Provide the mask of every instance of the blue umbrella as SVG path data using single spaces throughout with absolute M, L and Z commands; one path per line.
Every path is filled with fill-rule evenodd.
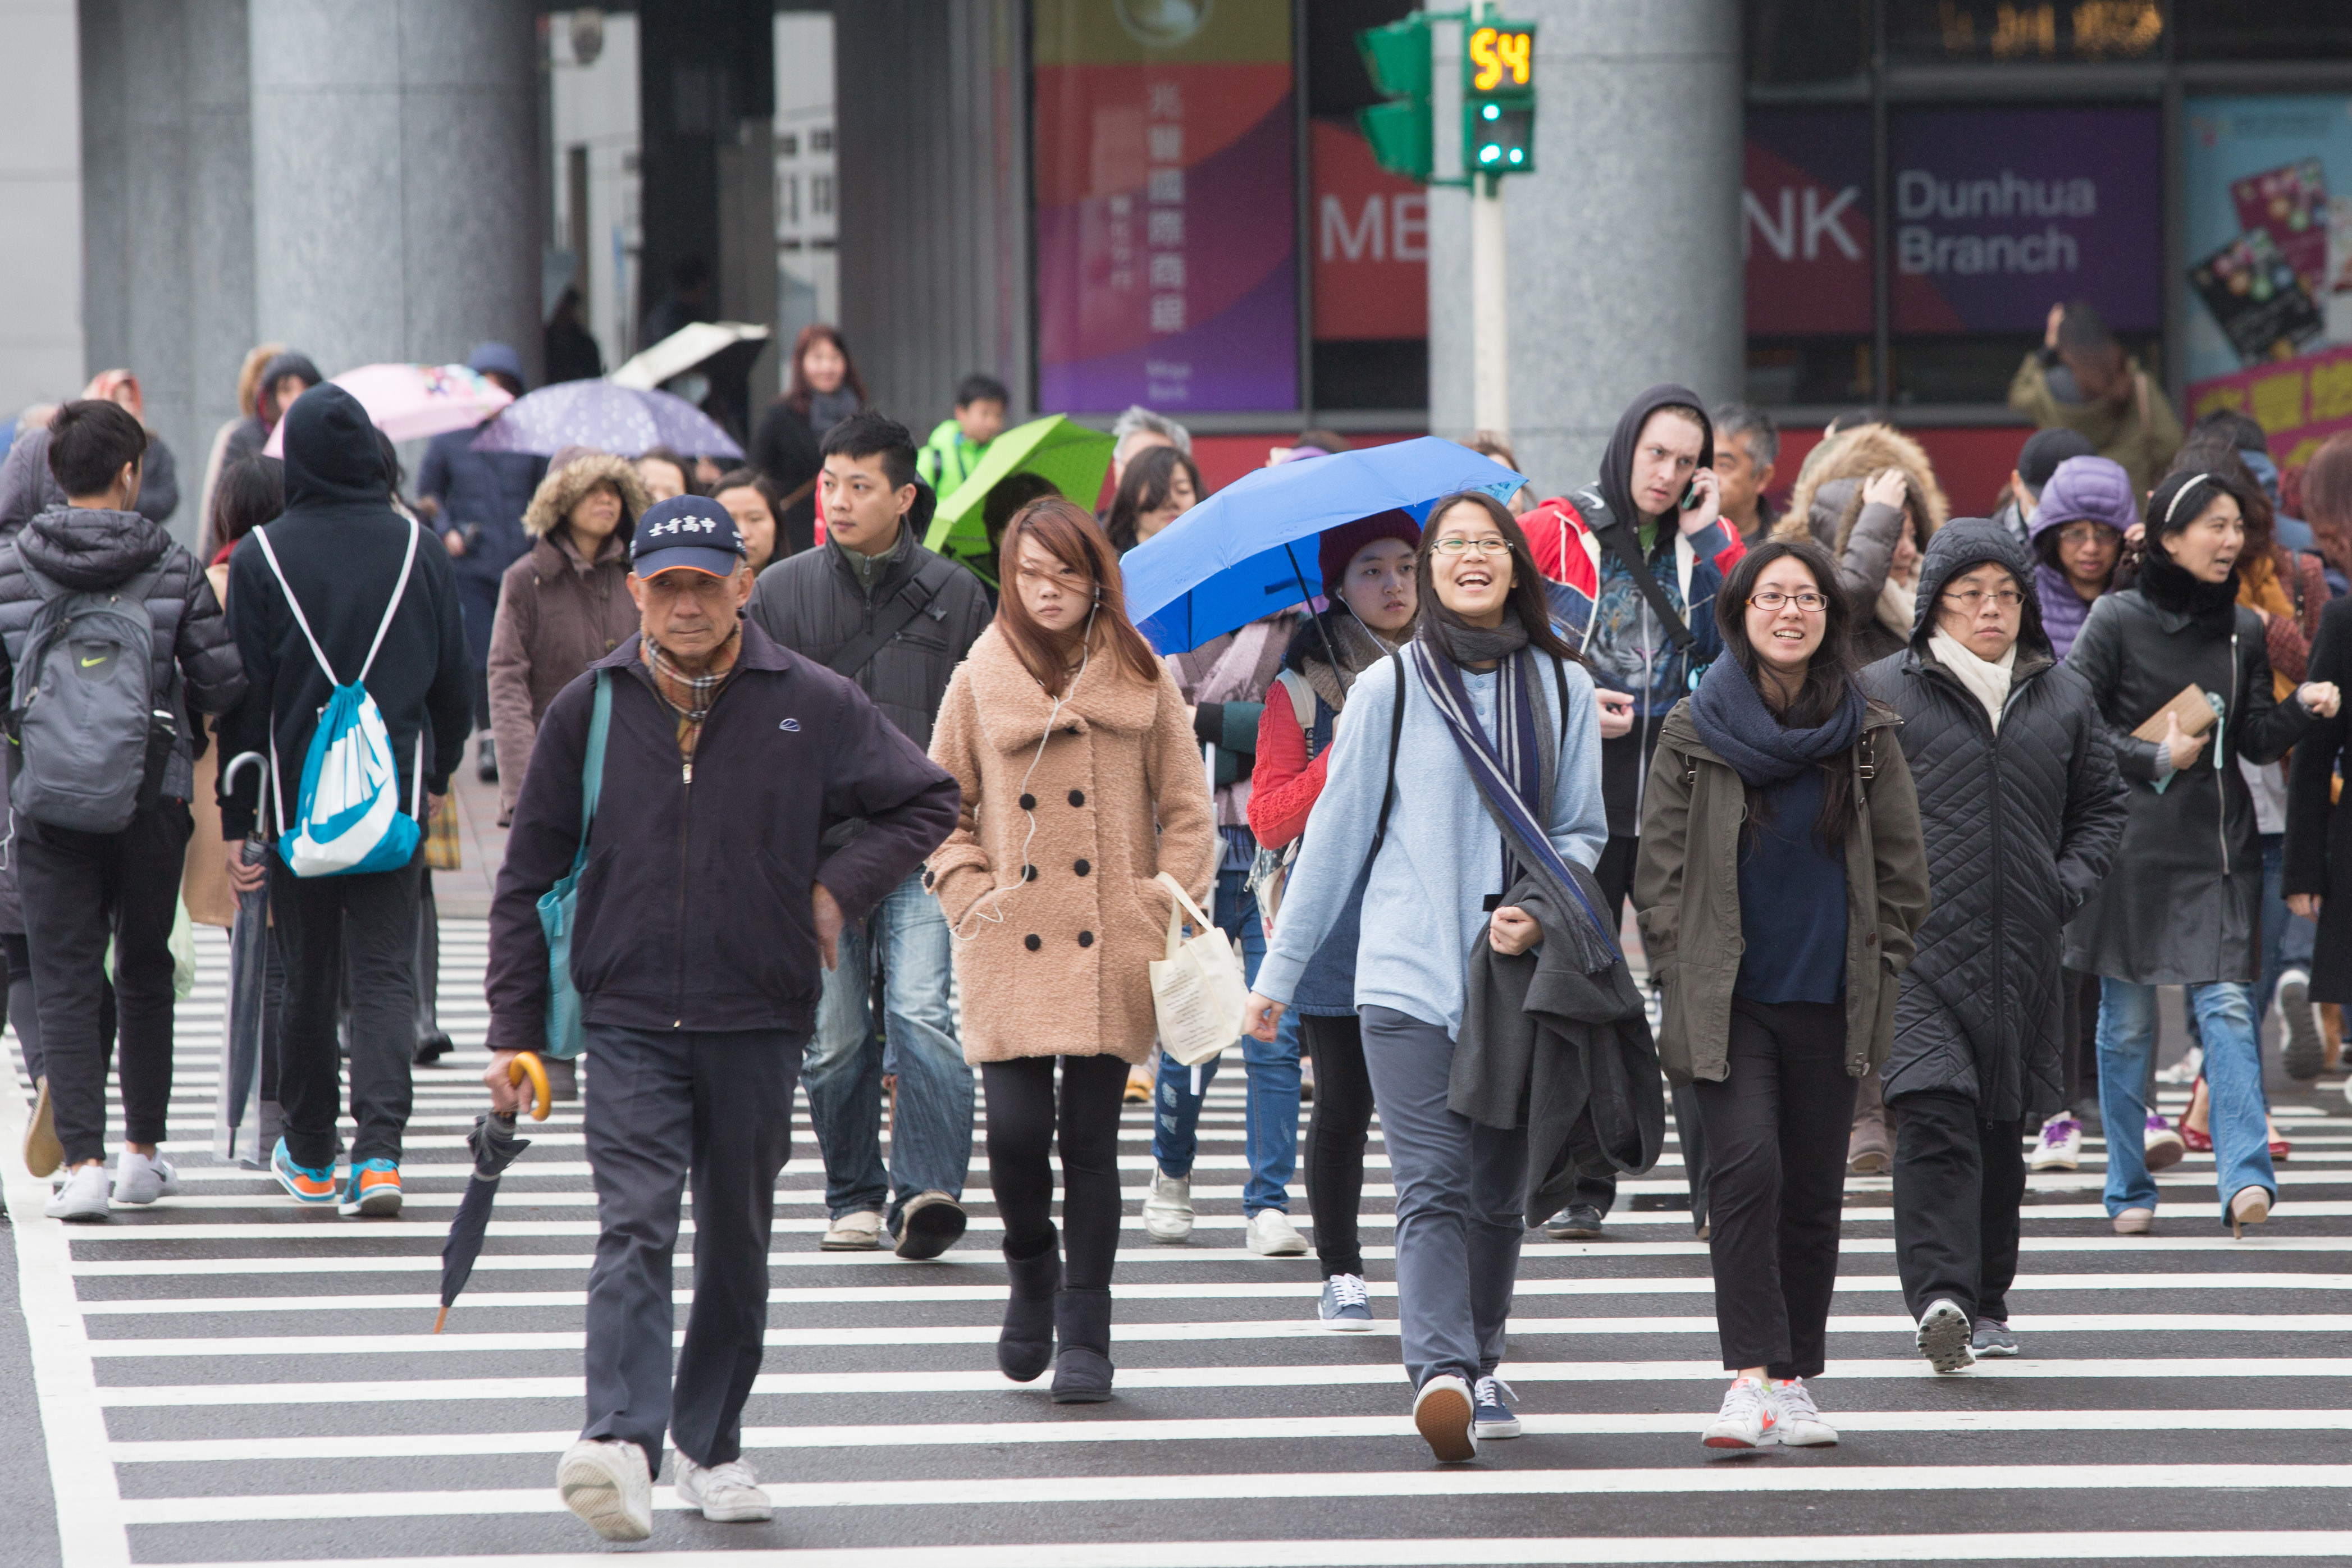
M 665 392 L 621 387 L 603 379 L 561 382 L 535 391 L 506 406 L 470 444 L 474 451 L 518 452 L 549 455 L 576 444 L 630 457 L 661 444 L 685 455 L 740 459 L 743 450 L 719 424 L 688 401 Z
M 1435 501 L 1463 491 L 1483 491 L 1504 499 L 1527 483 L 1523 476 L 1451 440 L 1423 437 L 1252 472 L 1204 501 L 1126 556 L 1121 564 L 1129 613 L 1154 647 L 1165 654 L 1184 651 L 1322 591 L 1315 538 L 1325 530 L 1385 511 L 1402 510 L 1423 522 Z

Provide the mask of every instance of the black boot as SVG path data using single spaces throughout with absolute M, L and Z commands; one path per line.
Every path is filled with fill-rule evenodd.
M 1109 1358 L 1111 1301 L 1109 1290 L 1073 1290 L 1065 1288 L 1055 1298 L 1055 1320 L 1059 1345 L 1055 1358 L 1052 1398 L 1055 1404 L 1104 1402 L 1111 1397 L 1114 1367 Z
M 1055 1302 L 1063 1275 L 1057 1236 L 1049 1226 L 1049 1239 L 1041 1251 L 1024 1260 L 1005 1256 L 1012 1288 L 996 1354 L 1001 1371 L 1011 1380 L 1026 1384 L 1042 1375 L 1054 1360 Z

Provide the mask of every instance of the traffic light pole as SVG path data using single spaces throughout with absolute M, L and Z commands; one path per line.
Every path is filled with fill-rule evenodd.
M 1502 181 L 1494 175 L 1471 176 L 1474 401 L 1473 425 L 1507 439 L 1510 426 L 1508 360 L 1507 271 Z

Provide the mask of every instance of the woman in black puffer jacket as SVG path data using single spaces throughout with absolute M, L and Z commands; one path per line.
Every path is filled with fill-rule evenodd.
M 2021 1119 L 2060 1108 L 2064 1005 L 2059 958 L 2062 929 L 2105 874 L 2125 826 L 2124 790 L 2090 686 L 2057 661 L 2042 630 L 2031 559 L 2003 528 L 1982 519 L 1951 522 L 1933 538 L 1921 566 L 1915 631 L 1907 647 L 1864 671 L 1864 689 L 1904 716 L 1898 736 L 1916 787 L 1932 898 L 1896 1009 L 1894 1041 L 1880 1078 L 1897 1121 L 1894 1169 L 1897 1262 L 1920 1349 L 1938 1371 L 1958 1371 L 1979 1354 L 2015 1355 L 2004 1295 L 2015 1273 L 2024 1171 Z

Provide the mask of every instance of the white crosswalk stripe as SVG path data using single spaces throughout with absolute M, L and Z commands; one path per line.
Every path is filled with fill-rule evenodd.
M 1004 1289 L 983 1159 L 974 1154 L 971 1236 L 937 1263 L 819 1252 L 824 1179 L 803 1106 L 778 1207 L 769 1348 L 746 1415 L 745 1449 L 779 1504 L 771 1525 L 709 1525 L 658 1487 L 656 1547 L 634 1561 L 676 1566 L 744 1549 L 775 1564 L 998 1568 L 1586 1563 L 2351 1561 L 2345 1435 L 2352 1432 L 2352 1121 L 2333 1088 L 2278 1105 L 2295 1149 L 2268 1233 L 2241 1244 L 2217 1229 L 2210 1155 L 2165 1172 L 2158 1233 L 2116 1238 L 2105 1222 L 2096 1140 L 2082 1171 L 2033 1177 L 2013 1323 L 2027 1354 L 1940 1379 L 1914 1354 L 1895 1271 L 1887 1181 L 1853 1180 L 1822 1403 L 1846 1439 L 1839 1448 L 1712 1462 L 1696 1443 L 1719 1385 L 1706 1249 L 1691 1237 L 1674 1140 L 1658 1172 L 1625 1184 L 1601 1241 L 1527 1244 L 1509 1362 L 1528 1435 L 1461 1467 L 1433 1467 L 1412 1428 L 1394 1331 L 1392 1187 L 1375 1127 L 1364 1222 L 1378 1333 L 1328 1337 L 1314 1328 L 1315 1260 L 1258 1259 L 1240 1248 L 1244 1074 L 1234 1061 L 1211 1089 L 1198 1169 L 1199 1246 L 1153 1247 L 1137 1214 L 1150 1167 L 1149 1108 L 1129 1107 L 1120 1149 L 1130 1213 L 1116 1286 L 1117 1402 L 1065 1411 L 995 1373 L 992 1351 Z M 239 1563 L 555 1568 L 604 1555 L 556 1499 L 551 1462 L 577 1429 L 584 1282 L 595 1228 L 577 1106 L 560 1107 L 507 1182 L 486 1253 L 444 1336 L 432 1337 L 442 1237 L 467 1173 L 461 1134 L 480 1105 L 482 924 L 445 919 L 442 1019 L 460 1050 L 419 1079 L 404 1218 L 378 1224 L 293 1208 L 267 1177 L 210 1158 L 225 945 L 200 932 L 198 991 L 181 1009 L 173 1143 L 184 1194 L 100 1227 L 66 1228 L 39 1217 L 45 1190 L 15 1158 L 23 1105 L 0 1105 L 20 1276 L 68 1565 Z

